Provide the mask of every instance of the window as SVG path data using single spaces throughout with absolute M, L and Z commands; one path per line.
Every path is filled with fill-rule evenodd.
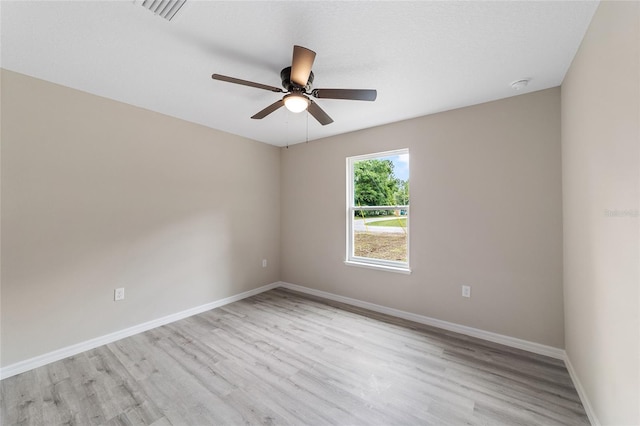
M 347 247 L 346 264 L 409 273 L 409 149 L 398 150 L 347 158 Z

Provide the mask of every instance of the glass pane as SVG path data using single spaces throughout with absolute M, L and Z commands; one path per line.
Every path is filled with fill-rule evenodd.
M 407 262 L 407 211 L 399 209 L 395 210 L 355 210 L 353 221 L 353 240 L 354 256 L 391 261 Z
M 405 205 L 409 203 L 408 154 L 399 154 L 390 156 L 357 161 L 353 162 L 354 184 L 354 206 L 384 206 Z

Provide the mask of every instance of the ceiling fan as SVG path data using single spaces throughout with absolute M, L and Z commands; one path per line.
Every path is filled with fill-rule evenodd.
M 321 99 L 335 99 L 373 101 L 377 98 L 377 91 L 372 89 L 311 89 L 314 78 L 312 67 L 316 53 L 309 49 L 295 45 L 293 49 L 292 65 L 283 69 L 280 74 L 284 90 L 276 87 L 218 74 L 211 75 L 213 79 L 257 88 L 279 93 L 285 93 L 284 97 L 263 109 L 250 118 L 255 119 L 262 119 L 283 106 L 295 113 L 306 110 L 323 126 L 332 123 L 333 119 L 312 100 L 309 96 Z

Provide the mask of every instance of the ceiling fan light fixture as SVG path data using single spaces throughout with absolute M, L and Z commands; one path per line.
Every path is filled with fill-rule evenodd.
M 306 110 L 310 103 L 308 98 L 303 95 L 295 93 L 291 93 L 284 97 L 284 104 L 288 110 L 294 113 L 298 113 Z
M 276 87 L 219 74 L 212 74 L 212 79 L 261 89 L 279 93 L 285 93 L 284 97 L 280 99 L 253 115 L 251 119 L 261 120 L 284 106 L 293 113 L 299 113 L 305 110 L 319 123 L 323 126 L 333 123 L 333 119 L 315 102 L 311 100 L 310 96 L 325 99 L 338 99 L 368 101 L 375 101 L 377 94 L 376 89 L 311 89 L 314 78 L 314 74 L 311 69 L 315 58 L 315 52 L 303 47 L 295 45 L 293 50 L 292 65 L 283 69 L 280 74 L 282 85 L 285 90 Z M 165 0 L 144 0 L 148 1 L 167 1 Z

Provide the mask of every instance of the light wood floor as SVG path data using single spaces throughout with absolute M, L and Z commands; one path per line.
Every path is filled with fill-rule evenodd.
M 277 289 L 71 357 L 2 381 L 1 415 L 2 425 L 95 425 L 223 425 L 256 424 L 425 425 L 583 425 L 589 422 L 562 361 L 545 357 L 340 304 L 317 299 L 281 289 Z

